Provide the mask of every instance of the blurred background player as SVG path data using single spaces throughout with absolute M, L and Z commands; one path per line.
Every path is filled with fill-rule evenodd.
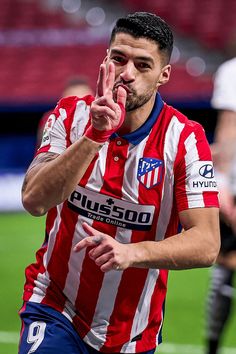
M 220 224 L 221 234 L 221 250 L 216 264 L 212 270 L 211 282 L 207 302 L 207 354 L 216 354 L 218 352 L 224 329 L 231 312 L 234 293 L 233 278 L 236 267 L 236 223 L 235 219 L 236 191 L 236 56 L 235 58 L 225 61 L 218 69 L 215 76 L 212 103 L 213 108 L 218 109 L 218 118 L 215 133 L 214 143 L 212 146 L 212 152 L 216 170 L 220 195 L 220 214 L 221 220 Z
M 62 98 L 70 96 L 75 96 L 82 97 L 86 95 L 93 95 L 93 91 L 89 83 L 89 81 L 87 77 L 83 76 L 71 76 L 66 82 L 64 89 L 61 95 L 61 99 Z M 52 110 L 50 110 L 43 115 L 39 122 L 38 128 L 37 131 L 37 137 L 36 148 L 38 149 L 41 143 L 44 128 L 45 124 L 49 117 L 52 112 Z

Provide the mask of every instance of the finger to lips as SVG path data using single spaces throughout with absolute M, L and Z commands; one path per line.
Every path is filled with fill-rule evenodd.
M 127 96 L 127 92 L 123 87 L 119 86 L 117 92 L 117 103 L 123 105 L 123 107 L 125 107 Z

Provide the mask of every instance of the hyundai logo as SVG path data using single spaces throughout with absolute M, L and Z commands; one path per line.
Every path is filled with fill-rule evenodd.
M 206 164 L 202 166 L 199 170 L 199 174 L 203 177 L 209 179 L 213 178 L 214 177 L 214 173 L 213 166 L 210 164 Z

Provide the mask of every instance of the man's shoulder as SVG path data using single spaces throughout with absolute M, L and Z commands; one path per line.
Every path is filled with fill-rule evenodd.
M 58 105 L 64 108 L 68 108 L 70 109 L 74 107 L 80 102 L 84 103 L 86 105 L 90 106 L 94 99 L 95 98 L 91 95 L 87 95 L 82 97 L 75 96 L 71 96 L 65 97 L 59 100 Z
M 79 115 L 87 115 L 90 110 L 91 103 L 93 102 L 94 98 L 93 96 L 89 95 L 82 97 L 81 98 L 76 96 L 70 96 L 60 99 L 56 107 L 53 112 L 57 118 L 61 116 L 63 119 L 68 118 L 69 120 L 73 120 L 76 112 L 77 117 Z
M 190 119 L 184 114 L 177 109 L 170 105 L 165 104 L 166 109 L 166 113 L 171 116 L 172 120 L 174 117 L 177 123 L 183 124 L 187 127 L 194 129 L 198 127 L 201 127 L 201 124 L 196 121 Z

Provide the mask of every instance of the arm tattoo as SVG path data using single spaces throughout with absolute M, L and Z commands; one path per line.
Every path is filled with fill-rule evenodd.
M 22 188 L 22 192 L 24 192 L 26 188 L 28 181 L 28 175 L 31 170 L 36 166 L 42 163 L 45 163 L 53 160 L 57 157 L 59 156 L 59 155 L 55 153 L 48 152 L 46 153 L 42 153 L 36 156 L 30 165 L 26 173 L 23 183 Z
M 27 171 L 27 173 L 34 167 L 42 163 L 48 162 L 54 159 L 59 155 L 54 153 L 48 152 L 46 153 L 42 153 L 36 156 L 30 165 Z

